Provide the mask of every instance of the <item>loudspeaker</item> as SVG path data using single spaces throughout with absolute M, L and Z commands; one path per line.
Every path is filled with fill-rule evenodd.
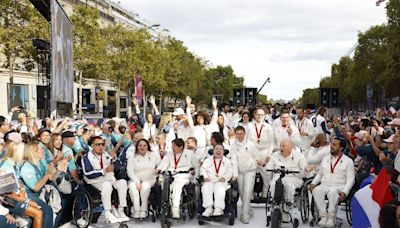
M 337 88 L 320 88 L 320 105 L 329 108 L 334 108 L 339 106 L 339 89 Z
M 48 108 L 48 104 L 50 97 L 50 91 L 49 86 L 37 86 L 37 109 L 46 109 L 47 106 Z

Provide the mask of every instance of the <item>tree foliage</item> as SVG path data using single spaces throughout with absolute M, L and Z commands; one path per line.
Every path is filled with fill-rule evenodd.
M 371 86 L 373 90 L 373 100 L 374 106 L 382 106 L 389 99 L 400 95 L 399 85 L 400 87 L 400 1 L 396 0 L 389 0 L 386 6 L 387 14 L 387 23 L 370 27 L 367 31 L 358 33 L 358 44 L 355 50 L 353 57 L 345 56 L 341 57 L 338 63 L 332 65 L 330 75 L 321 79 L 320 84 L 320 88 L 339 88 L 340 98 L 344 108 L 349 109 L 367 108 L 367 86 Z M 310 90 L 304 90 L 301 100 L 310 104 Z M 319 100 L 316 104 L 319 104 Z

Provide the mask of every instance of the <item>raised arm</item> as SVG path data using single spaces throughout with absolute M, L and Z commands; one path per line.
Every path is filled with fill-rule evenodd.
M 190 107 L 192 100 L 190 96 L 186 96 L 186 106 L 187 104 L 186 113 L 188 121 L 190 127 L 193 128 L 194 126 L 193 116 L 192 118 Z

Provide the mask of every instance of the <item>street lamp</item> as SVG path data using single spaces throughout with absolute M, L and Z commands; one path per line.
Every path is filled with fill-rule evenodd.
M 152 28 L 159 27 L 160 27 L 160 24 L 154 24 L 150 26 L 146 26 L 147 29 L 152 29 L 155 30 Z

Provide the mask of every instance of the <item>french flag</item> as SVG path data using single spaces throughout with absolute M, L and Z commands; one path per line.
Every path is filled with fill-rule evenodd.
M 352 200 L 351 206 L 352 214 L 352 224 L 354 228 L 379 228 L 379 214 L 382 207 L 387 203 L 393 199 L 391 191 L 389 187 L 389 183 L 391 178 L 386 169 L 382 169 L 379 174 L 375 181 L 371 184 L 367 185 L 356 192 Z

